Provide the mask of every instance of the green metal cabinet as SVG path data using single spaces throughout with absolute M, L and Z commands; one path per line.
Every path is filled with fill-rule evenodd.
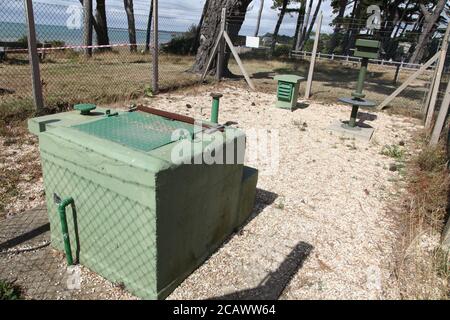
M 110 117 L 102 108 L 93 112 L 81 114 L 75 111 L 40 117 L 29 120 L 29 130 L 39 136 L 39 141 L 48 213 L 51 227 L 51 244 L 58 250 L 63 250 L 61 227 L 54 195 L 64 198 L 70 197 L 74 199 L 74 212 L 67 208 L 67 217 L 72 250 L 80 263 L 114 283 L 121 283 L 132 293 L 144 299 L 163 299 L 211 254 L 215 251 L 226 238 L 247 219 L 251 212 L 256 192 L 257 172 L 240 164 L 177 164 L 172 162 L 171 155 L 175 148 L 186 141 L 171 141 L 167 129 L 184 128 L 194 152 L 185 159 L 191 160 L 199 156 L 205 149 L 205 142 L 195 140 L 194 126 L 185 123 L 139 112 L 121 113 Z M 226 128 L 222 131 L 211 132 L 211 136 L 224 146 L 245 138 L 244 133 L 238 129 Z
M 299 76 L 293 75 L 278 75 L 273 78 L 277 81 L 277 100 L 276 107 L 281 108 L 293 110 L 297 107 L 298 96 L 300 83 L 305 78 Z

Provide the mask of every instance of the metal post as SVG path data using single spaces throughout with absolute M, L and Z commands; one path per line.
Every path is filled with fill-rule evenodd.
M 368 58 L 363 58 L 361 64 L 361 66 L 357 82 L 357 84 L 355 92 L 352 93 L 352 97 L 353 96 L 357 98 L 363 98 L 366 96 L 361 92 L 363 92 L 364 84 L 367 72 L 368 64 Z
M 312 55 L 310 65 L 308 76 L 305 93 L 305 99 L 309 99 L 311 92 L 312 82 L 315 63 L 318 46 L 319 41 L 322 22 L 323 14 L 321 11 L 317 21 L 315 38 L 314 43 Z
M 42 91 L 42 87 L 39 64 L 39 59 L 37 49 L 34 15 L 33 9 L 32 0 L 25 0 L 25 7 L 27 16 L 28 32 L 28 50 L 29 58 L 31 66 L 32 89 L 34 101 L 34 104 L 38 113 L 42 112 L 44 108 L 44 104 Z
M 212 93 L 211 96 L 213 99 L 212 107 L 211 112 L 211 122 L 217 124 L 218 122 L 219 108 L 220 102 L 220 98 L 224 95 L 217 93 Z
M 448 24 L 443 40 L 442 45 L 440 52 L 439 62 L 437 67 L 438 69 L 436 73 L 436 77 L 432 91 L 430 102 L 425 122 L 425 128 L 427 129 L 431 127 L 433 117 L 438 96 L 441 79 L 446 59 L 449 39 L 450 33 L 450 24 Z
M 152 49 L 152 67 L 153 71 L 152 80 L 152 88 L 153 94 L 157 94 L 159 90 L 159 71 L 158 66 L 159 54 L 159 50 L 158 17 L 158 0 L 153 0 L 153 26 Z
M 222 38 L 219 43 L 218 54 L 217 61 L 216 80 L 220 81 L 222 77 L 223 67 L 224 67 L 225 49 L 225 40 Z M 221 22 L 220 33 L 222 33 L 225 31 L 226 21 L 226 8 L 222 8 L 221 17 Z
M 434 146 L 438 144 L 439 138 L 441 134 L 445 121 L 447 118 L 450 102 L 450 82 L 449 82 L 446 90 L 438 116 L 435 125 L 430 141 L 430 145 Z
M 92 56 L 92 40 L 93 36 L 92 27 L 92 11 L 93 6 L 92 4 L 92 0 L 84 0 L 83 5 L 84 11 L 83 9 L 84 15 L 84 45 L 89 47 L 85 47 L 85 55 L 89 57 Z

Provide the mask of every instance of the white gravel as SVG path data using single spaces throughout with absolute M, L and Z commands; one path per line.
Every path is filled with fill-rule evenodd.
M 224 94 L 221 102 L 219 122 L 234 121 L 248 133 L 253 129 L 266 129 L 279 135 L 279 171 L 272 175 L 261 172 L 258 183 L 259 192 L 256 207 L 262 209 L 246 226 L 192 274 L 170 295 L 168 299 L 197 299 L 221 297 L 302 299 L 368 299 L 399 298 L 392 275 L 391 255 L 397 236 L 394 225 L 396 217 L 389 214 L 389 207 L 400 192 L 401 173 L 389 171 L 389 166 L 395 160 L 379 153 L 383 146 L 403 143 L 406 154 L 412 146 L 412 133 L 421 126 L 416 120 L 379 113 L 377 120 L 366 122 L 377 129 L 370 144 L 348 139 L 326 129 L 336 119 L 347 120 L 351 109 L 341 105 L 324 105 L 313 103 L 307 108 L 293 112 L 275 108 L 275 93 L 251 92 L 228 83 L 223 83 L 214 88 L 206 86 L 159 96 L 145 101 L 150 106 L 203 119 L 209 118 L 211 99 L 209 95 L 214 89 Z M 34 196 L 41 201 L 42 180 L 33 183 Z M 8 205 L 8 209 L 21 211 L 29 205 L 14 204 Z M 261 169 L 263 163 L 257 159 L 246 164 Z M 266 191 L 278 196 L 273 203 L 267 201 Z M 24 152 L 37 151 L 37 145 L 25 146 Z M 26 199 L 29 191 L 21 191 Z M 115 292 L 111 297 L 120 298 Z
M 266 207 L 237 234 L 187 279 L 170 295 L 169 299 L 202 299 L 231 295 L 255 298 L 316 299 L 366 299 L 399 298 L 391 274 L 392 266 L 390 257 L 397 237 L 394 226 L 396 217 L 389 214 L 388 208 L 400 191 L 401 173 L 389 171 L 389 165 L 396 161 L 379 153 L 384 145 L 397 145 L 403 140 L 405 153 L 412 147 L 412 133 L 421 126 L 417 121 L 407 118 L 377 113 L 377 120 L 365 122 L 377 128 L 371 143 L 346 139 L 326 129 L 333 121 L 349 119 L 350 107 L 340 105 L 324 105 L 313 103 L 306 109 L 299 109 L 294 112 L 275 108 L 276 97 L 274 93 L 256 93 L 229 85 L 222 85 L 218 91 L 224 94 L 221 103 L 219 121 L 235 121 L 246 131 L 261 128 L 279 132 L 280 154 L 280 165 L 276 175 L 260 175 L 257 188 L 279 195 L 274 203 Z M 211 88 L 201 87 L 189 92 L 162 95 L 157 98 L 147 100 L 150 106 L 202 118 L 209 118 Z M 312 249 L 301 267 L 303 256 L 294 252 L 297 245 L 305 252 Z M 283 263 L 291 252 L 292 257 L 286 260 L 288 267 Z M 247 163 L 258 168 L 260 163 Z

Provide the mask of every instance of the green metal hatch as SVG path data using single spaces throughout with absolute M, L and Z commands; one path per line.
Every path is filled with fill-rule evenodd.
M 194 126 L 190 124 L 165 118 L 160 116 L 138 112 L 130 112 L 108 117 L 95 121 L 73 126 L 75 128 L 81 131 L 94 136 L 121 144 L 131 148 L 146 152 L 153 150 L 173 142 L 172 137 L 173 132 L 177 129 L 186 129 L 192 139 L 194 131 Z

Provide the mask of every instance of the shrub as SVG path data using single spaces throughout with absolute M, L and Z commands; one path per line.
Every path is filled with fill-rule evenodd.
M 20 299 L 20 289 L 12 284 L 6 281 L 2 280 L 0 280 L 0 300 L 16 300 Z

